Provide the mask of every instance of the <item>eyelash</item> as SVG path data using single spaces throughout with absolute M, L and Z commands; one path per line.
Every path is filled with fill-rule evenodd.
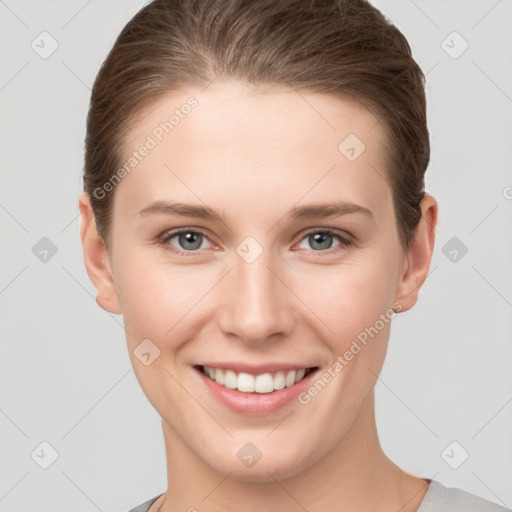
M 160 245 L 162 245 L 164 249 L 176 254 L 184 256 L 196 256 L 201 249 L 190 251 L 186 251 L 172 246 L 169 242 L 171 239 L 182 233 L 192 233 L 199 234 L 209 240 L 209 239 L 206 233 L 200 229 L 185 228 L 171 231 L 167 231 L 158 237 Z M 344 248 L 349 248 L 353 246 L 354 242 L 348 238 L 341 235 L 333 230 L 327 229 L 322 229 L 314 228 L 304 233 L 299 242 L 301 242 L 310 235 L 318 233 L 326 234 L 339 240 L 339 244 L 333 248 L 322 250 L 316 250 L 310 249 L 315 253 L 320 254 L 324 253 L 330 255 Z

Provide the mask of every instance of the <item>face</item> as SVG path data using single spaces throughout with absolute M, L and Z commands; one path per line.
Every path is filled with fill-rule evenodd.
M 401 250 L 390 188 L 387 182 L 385 134 L 377 119 L 360 103 L 328 95 L 275 88 L 255 91 L 233 82 L 214 83 L 204 90 L 192 87 L 168 94 L 141 115 L 124 147 L 125 161 L 136 158 L 114 189 L 115 197 L 107 265 L 113 281 L 112 296 L 99 301 L 106 309 L 123 311 L 131 362 L 142 389 L 162 418 L 164 426 L 199 462 L 237 479 L 266 480 L 270 474 L 284 479 L 306 469 L 346 440 L 370 396 L 385 356 L 394 304 L 405 309 L 407 254 Z M 165 123 L 177 108 L 171 127 Z

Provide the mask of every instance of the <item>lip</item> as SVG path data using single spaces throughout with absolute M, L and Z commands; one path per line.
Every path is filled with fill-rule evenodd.
M 203 383 L 206 391 L 212 395 L 215 399 L 223 405 L 236 412 L 251 416 L 270 414 L 279 410 L 292 402 L 303 390 L 309 386 L 312 379 L 318 372 L 318 367 L 314 370 L 310 371 L 302 380 L 288 387 L 268 393 L 245 393 L 224 387 L 203 373 L 200 367 L 195 366 L 193 368 Z M 218 364 L 210 367 L 215 367 L 235 370 L 233 365 L 221 366 Z M 303 366 L 289 366 L 289 370 L 304 368 Z M 253 374 L 262 373 L 259 366 L 258 370 Z M 283 365 L 280 365 L 277 370 L 283 369 Z M 272 367 L 269 365 L 265 365 L 265 369 Z M 249 367 L 250 369 L 254 370 L 255 366 Z M 236 365 L 239 369 L 242 365 Z

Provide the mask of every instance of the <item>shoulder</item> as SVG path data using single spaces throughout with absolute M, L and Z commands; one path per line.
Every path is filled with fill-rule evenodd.
M 510 510 L 501 506 L 458 488 L 449 488 L 435 480 L 431 480 L 429 488 L 417 512 L 511 512 Z
M 150 507 L 162 494 L 159 495 L 153 498 L 130 510 L 129 512 L 148 512 L 148 511 Z

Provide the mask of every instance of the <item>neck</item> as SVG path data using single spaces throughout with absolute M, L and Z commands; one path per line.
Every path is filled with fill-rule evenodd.
M 242 509 L 246 512 L 259 512 L 263 510 L 270 512 L 304 510 L 310 512 L 356 510 L 367 510 L 415 512 L 428 489 L 428 482 L 404 472 L 385 455 L 379 443 L 375 420 L 373 390 L 363 404 L 359 415 L 342 440 L 314 464 L 303 471 L 289 478 L 281 480 L 274 479 L 269 475 L 268 482 L 251 482 L 236 480 L 217 472 L 208 466 L 185 446 L 166 422 L 162 421 L 167 458 L 168 490 L 151 508 L 151 512 L 199 511 L 204 512 L 233 512 Z

